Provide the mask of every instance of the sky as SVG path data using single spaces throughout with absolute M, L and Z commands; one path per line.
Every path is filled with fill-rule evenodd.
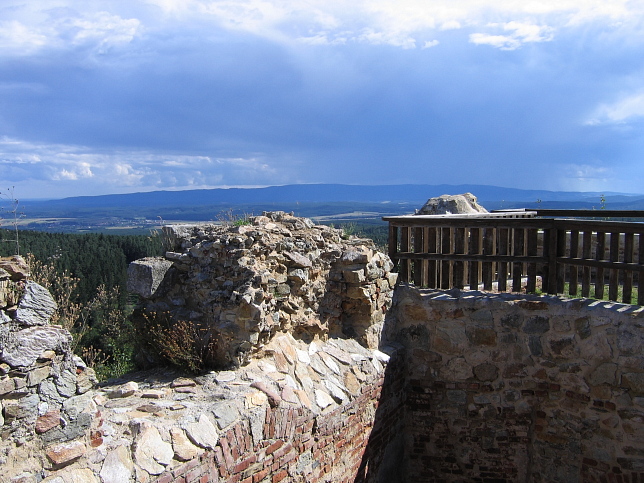
M 0 0 L 0 190 L 12 189 L 17 198 L 47 198 L 147 191 L 309 183 L 384 184 L 482 184 L 531 189 L 644 193 L 644 0 Z

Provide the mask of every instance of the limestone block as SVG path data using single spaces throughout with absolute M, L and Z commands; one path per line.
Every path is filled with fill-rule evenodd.
M 360 249 L 352 248 L 342 253 L 340 261 L 344 264 L 364 264 L 368 263 L 370 259 L 373 255 L 373 251 L 368 249 Z
M 526 320 L 523 328 L 523 332 L 530 334 L 542 334 L 546 332 L 550 329 L 550 321 L 548 317 L 544 316 L 532 316 Z
M 48 290 L 35 282 L 30 281 L 26 284 L 24 292 L 20 299 L 14 320 L 25 326 L 40 326 L 48 324 L 51 317 L 57 309 L 57 305 Z
M 364 270 L 343 270 L 342 273 L 344 281 L 348 283 L 361 283 L 365 281 L 365 275 Z
M 167 240 L 169 248 L 173 250 L 181 248 L 183 244 L 191 238 L 194 225 L 167 225 L 162 227 L 163 236 Z
M 0 396 L 4 396 L 4 395 L 9 393 L 15 389 L 15 383 L 13 378 L 7 377 L 1 380 L 0 381 Z
M 135 447 L 134 453 L 134 462 L 143 469 L 152 475 L 157 475 L 163 472 L 165 468 L 172 460 L 174 456 L 174 452 L 170 443 L 164 442 L 157 428 L 153 426 L 148 422 L 143 420 L 133 420 L 131 426 L 135 429 L 136 435 L 134 443 Z
M 4 410 L 4 415 L 6 419 L 31 419 L 36 420 L 38 413 L 38 404 L 40 401 L 38 395 L 34 394 L 15 400 L 7 400 L 3 402 Z
M 121 445 L 108 453 L 104 461 L 100 472 L 100 476 L 103 483 L 118 483 L 129 482 L 133 475 L 134 467 L 129 450 L 125 445 Z
M 133 292 L 144 298 L 149 298 L 155 295 L 161 283 L 164 279 L 173 262 L 159 257 L 151 257 L 133 261 L 128 268 L 128 276 L 127 287 L 128 291 Z
M 215 447 L 219 439 L 218 431 L 208 417 L 202 413 L 199 417 L 198 422 L 187 423 L 183 429 L 185 430 L 188 437 L 195 445 L 205 449 L 214 450 Z
M 31 387 L 39 384 L 50 375 L 51 369 L 52 368 L 48 365 L 39 367 L 32 370 L 28 373 L 27 380 L 27 386 Z
M 77 419 L 80 414 L 84 412 L 90 412 L 90 413 L 96 409 L 96 407 L 91 394 L 82 395 L 71 397 L 63 402 L 63 408 L 66 413 L 71 420 Z
M 177 427 L 170 428 L 170 433 L 172 441 L 172 446 L 175 454 L 175 458 L 181 461 L 188 461 L 198 456 L 203 450 L 191 443 L 183 430 Z
M 291 263 L 293 267 L 300 268 L 311 268 L 312 264 L 311 260 L 306 256 L 299 253 L 287 251 L 283 253 L 286 257 Z
M 70 467 L 68 469 L 57 471 L 50 476 L 41 481 L 44 483 L 99 483 L 99 480 L 90 469 L 86 468 L 78 469 L 80 468 Z
M 492 364 L 487 363 L 483 363 L 478 365 L 474 367 L 473 371 L 476 378 L 481 381 L 494 381 L 498 376 L 499 372 L 498 367 Z
M 59 327 L 51 326 L 36 326 L 9 333 L 6 342 L 0 353 L 0 360 L 7 363 L 13 367 L 22 366 L 32 366 L 44 350 L 54 350 L 57 352 L 68 352 L 72 339 L 70 333 L 66 330 Z
M 330 405 L 334 402 L 332 397 L 326 392 L 319 389 L 315 389 L 315 396 L 316 404 L 322 409 L 324 409 Z
M 472 367 L 467 363 L 463 357 L 457 357 L 452 359 L 444 366 L 440 370 L 440 376 L 446 381 L 463 381 L 473 376 L 472 371 Z
M 130 381 L 116 388 L 109 393 L 109 398 L 123 398 L 128 397 L 134 395 L 136 391 L 138 391 L 139 387 L 137 383 L 133 381 Z
M 636 394 L 644 394 L 644 373 L 626 373 L 622 375 L 622 385 L 629 388 Z
M 239 412 L 235 406 L 233 402 L 223 402 L 215 405 L 212 410 L 220 430 L 221 428 L 222 430 L 236 421 L 239 417 Z
M 371 294 L 368 287 L 361 286 L 348 286 L 347 289 L 347 296 L 352 299 L 370 302 L 371 300 Z
M 96 385 L 98 382 L 94 369 L 87 367 L 82 370 L 77 376 L 76 380 L 77 386 L 77 394 L 84 394 Z
M 66 398 L 73 396 L 76 392 L 77 387 L 76 382 L 76 374 L 70 370 L 65 370 L 61 372 L 59 377 L 55 379 L 56 387 L 60 395 Z

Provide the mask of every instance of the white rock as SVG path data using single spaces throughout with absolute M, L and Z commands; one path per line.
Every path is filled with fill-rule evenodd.
M 183 430 L 177 427 L 174 427 L 170 429 L 172 441 L 172 445 L 176 458 L 182 461 L 187 461 L 192 459 L 204 451 L 191 443 Z
M 131 477 L 132 477 L 134 468 L 129 449 L 122 445 L 121 445 L 107 454 L 100 472 L 100 476 L 103 483 L 118 483 L 129 482 Z
M 66 330 L 59 327 L 51 326 L 36 326 L 9 333 L 0 354 L 0 360 L 14 367 L 19 366 L 31 366 L 45 350 L 55 350 L 59 352 L 68 352 L 72 339 L 70 333 Z
M 266 373 L 270 373 L 277 372 L 277 369 L 275 365 L 269 362 L 262 360 L 257 363 L 258 368 L 262 370 L 262 371 Z
M 372 349 L 373 356 L 379 361 L 385 363 L 389 362 L 390 358 L 390 356 L 376 349 L 374 349 L 373 351 Z
M 139 388 L 138 384 L 134 381 L 130 381 L 110 392 L 109 395 L 110 398 L 120 398 L 132 396 Z
M 330 393 L 334 400 L 339 404 L 343 403 L 348 399 L 347 396 L 342 389 L 328 379 L 325 379 L 323 382 L 324 385 Z
M 134 420 L 132 424 L 139 425 L 139 432 L 135 441 L 134 461 L 140 467 L 152 475 L 157 475 L 163 472 L 165 468 L 172 460 L 174 456 L 174 452 L 171 444 L 166 442 L 162 439 L 158 429 L 146 421 Z
M 221 371 L 215 376 L 215 380 L 219 383 L 228 382 L 235 380 L 236 377 L 235 372 L 231 371 Z
M 195 422 L 186 424 L 184 428 L 190 440 L 196 445 L 203 448 L 214 450 L 215 447 L 218 441 L 218 433 L 216 428 L 207 416 L 202 413 L 199 418 L 198 422 Z
M 298 357 L 298 361 L 304 364 L 310 364 L 311 360 L 311 359 L 308 352 L 298 349 L 296 349 L 297 357 Z
M 57 309 L 57 305 L 48 290 L 35 282 L 29 281 L 26 286 L 17 308 L 15 319 L 18 322 L 26 326 L 40 326 L 48 324 L 51 317 Z
M 333 399 L 330 395 L 323 391 L 319 389 L 315 389 L 315 397 L 316 403 L 319 407 L 323 409 L 327 407 L 332 404 L 334 403 Z
M 325 365 L 330 369 L 337 374 L 338 374 L 342 373 L 338 365 L 333 358 L 321 350 L 318 354 L 322 359 Z

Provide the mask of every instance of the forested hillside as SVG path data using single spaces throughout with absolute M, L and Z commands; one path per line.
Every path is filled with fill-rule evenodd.
M 144 257 L 162 254 L 162 245 L 160 237 L 135 235 L 126 236 L 97 234 L 68 234 L 0 229 L 0 256 L 23 255 L 31 265 L 32 279 L 46 286 L 56 301 L 58 308 L 53 320 L 70 331 L 73 337 L 73 350 L 95 369 L 101 379 L 120 375 L 135 368 L 133 358 L 135 350 L 129 314 L 131 310 L 126 289 L 127 266 L 131 261 Z
M 70 275 L 79 279 L 78 294 L 80 302 L 87 302 L 95 295 L 97 287 L 104 285 L 108 289 L 115 287 L 125 287 L 127 265 L 132 261 L 142 257 L 162 254 L 160 237 L 154 236 L 130 235 L 126 236 L 97 234 L 73 234 L 51 233 L 20 230 L 18 234 L 19 254 L 31 254 L 40 262 L 53 264 L 59 273 L 67 271 Z M 0 256 L 16 255 L 16 232 L 12 230 L 0 229 Z

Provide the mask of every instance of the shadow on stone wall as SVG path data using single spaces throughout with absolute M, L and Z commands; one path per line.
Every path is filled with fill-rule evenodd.
M 383 377 L 382 387 L 373 421 L 373 427 L 363 455 L 362 462 L 355 478 L 354 483 L 404 483 L 412 481 L 408 474 L 405 455 L 406 446 L 405 409 L 406 394 L 405 371 L 405 356 L 403 347 L 395 342 L 380 348 L 391 356 Z M 396 321 L 391 310 L 389 311 L 384 321 L 383 334 L 391 333 Z

